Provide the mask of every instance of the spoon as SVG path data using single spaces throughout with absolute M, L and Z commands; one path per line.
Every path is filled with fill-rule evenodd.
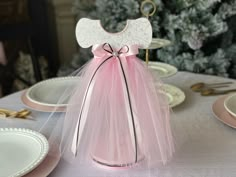
M 232 82 L 230 82 L 216 83 L 208 84 L 201 82 L 198 83 L 194 84 L 190 87 L 193 91 L 198 92 L 203 91 L 201 90 L 207 87 L 218 88 L 225 87 L 229 86 L 224 84 L 232 84 Z
M 232 92 L 236 92 L 236 89 L 224 90 L 217 90 L 210 88 L 208 89 L 202 90 L 201 93 L 202 96 L 206 96 L 217 95 L 226 94 Z

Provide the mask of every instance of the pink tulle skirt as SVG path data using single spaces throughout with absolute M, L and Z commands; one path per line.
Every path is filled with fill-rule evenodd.
M 62 134 L 60 140 L 62 155 L 67 159 L 73 163 L 88 163 L 92 161 L 103 166 L 114 167 L 125 167 L 132 166 L 151 167 L 160 164 L 165 164 L 171 157 L 174 151 L 173 141 L 169 119 L 169 107 L 165 96 L 161 88 L 162 84 L 159 80 L 153 78 L 146 65 L 134 55 L 122 56 L 120 58 L 112 57 L 107 61 L 107 56 L 100 54 L 96 48 L 94 58 L 79 70 L 73 74 L 79 78 L 78 85 L 72 88 L 68 88 L 62 96 L 61 101 L 70 97 L 66 112 L 63 116 L 63 121 L 60 128 Z

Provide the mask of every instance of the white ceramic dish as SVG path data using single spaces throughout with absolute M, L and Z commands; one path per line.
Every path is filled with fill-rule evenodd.
M 153 38 L 151 43 L 148 48 L 149 49 L 156 49 L 164 47 L 171 45 L 171 42 L 170 41 L 165 39 Z
M 236 119 L 230 114 L 228 112 L 225 108 L 224 105 L 225 99 L 227 99 L 227 96 L 224 96 L 219 98 L 213 103 L 212 108 L 213 113 L 218 120 L 227 125 L 233 128 L 236 128 Z
M 22 96 L 22 100 L 25 105 L 33 109 L 40 111 L 49 112 L 53 111 L 62 112 L 64 111 L 67 104 L 68 100 L 61 101 L 61 103 L 58 103 L 58 102 L 60 98 L 68 87 L 72 89 L 79 81 L 79 77 L 58 77 L 60 78 L 55 78 L 42 81 L 34 85 L 24 92 Z
M 43 161 L 47 154 L 49 149 L 48 141 L 44 136 L 37 132 L 28 129 L 12 128 L 1 128 L 0 131 L 0 177 L 19 177 L 31 171 L 39 165 Z
M 169 106 L 173 108 L 174 107 L 182 103 L 182 101 L 183 103 L 185 99 L 185 95 L 183 91 L 177 87 L 173 86 L 174 85 L 164 84 L 163 87 L 162 87 L 165 92 L 165 96 L 166 95 L 168 100 Z
M 230 95 L 225 99 L 224 104 L 225 109 L 233 116 L 236 118 L 236 94 L 231 94 L 233 95 Z
M 64 102 L 59 104 L 57 104 L 58 100 L 60 97 L 69 86 L 75 86 L 78 82 L 79 78 L 77 77 L 62 77 L 58 78 L 55 78 L 42 81 L 34 85 L 30 88 L 28 90 L 26 93 L 26 97 L 31 101 L 38 104 L 42 104 L 42 103 L 47 106 L 65 106 L 68 100 L 64 100 Z
M 171 76 L 177 73 L 178 69 L 177 71 L 177 68 L 171 65 L 165 63 L 159 62 L 152 62 L 152 61 L 148 63 L 148 67 L 154 75 L 155 77 L 155 75 L 161 78 L 166 78 Z

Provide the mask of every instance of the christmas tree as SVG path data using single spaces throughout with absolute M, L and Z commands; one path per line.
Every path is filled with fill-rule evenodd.
M 152 60 L 159 60 L 176 66 L 180 70 L 201 73 L 218 75 L 228 77 L 232 77 L 236 78 L 236 27 L 235 23 L 236 19 L 236 0 L 170 0 L 166 1 L 162 0 L 153 0 L 157 6 L 157 11 L 154 16 L 149 18 L 153 28 L 153 36 L 156 37 L 170 40 L 172 45 L 161 49 L 152 51 Z M 114 32 L 122 30 L 125 24 L 127 19 L 132 19 L 141 17 L 140 6 L 142 2 L 141 0 L 100 0 L 83 2 L 82 0 L 75 0 L 73 10 L 78 18 L 85 17 L 89 17 L 95 19 L 100 19 L 104 27 L 107 31 Z M 72 66 L 75 67 L 91 57 L 90 53 L 86 50 L 82 49 L 80 55 L 76 55 L 72 62 Z

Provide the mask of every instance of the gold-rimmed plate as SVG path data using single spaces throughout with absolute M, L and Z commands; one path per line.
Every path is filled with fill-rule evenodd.
M 179 105 L 184 102 L 185 98 L 185 95 L 183 91 L 177 87 L 172 85 L 167 84 L 163 84 L 162 88 L 167 98 L 169 106 L 172 108 L 177 106 L 178 105 Z
M 176 67 L 169 64 L 164 63 L 160 62 L 154 62 L 152 61 L 148 63 L 148 68 L 150 69 L 154 76 L 156 76 L 160 78 L 166 78 L 172 76 L 176 74 L 178 70 Z

